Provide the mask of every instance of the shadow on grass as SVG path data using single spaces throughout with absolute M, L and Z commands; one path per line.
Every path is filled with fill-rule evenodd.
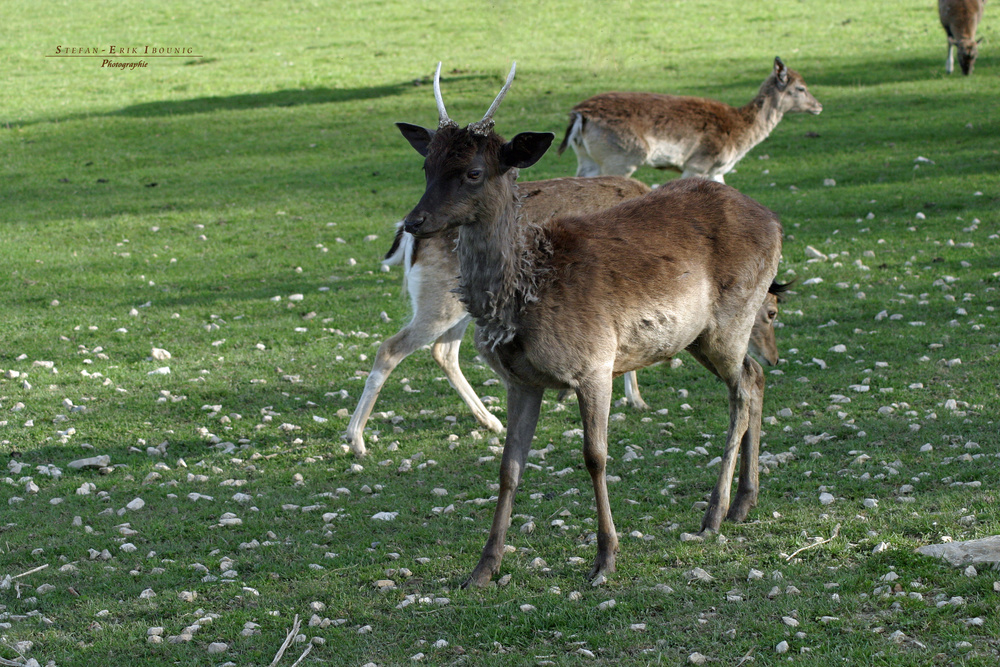
M 818 62 L 797 62 L 794 57 L 784 58 L 787 65 L 801 74 L 810 87 L 871 87 L 892 84 L 909 83 L 946 78 L 943 65 L 943 48 L 941 57 L 914 57 L 873 61 L 860 61 L 847 57 L 823 60 Z M 760 67 L 743 72 L 737 79 L 727 82 L 717 81 L 687 88 L 683 91 L 657 90 L 652 92 L 701 95 L 712 98 L 723 96 L 730 98 L 737 93 L 727 94 L 725 91 L 756 90 L 770 73 L 771 61 L 761 61 Z M 733 105 L 746 103 L 730 100 Z M 977 62 L 977 68 L 984 63 L 982 59 Z
M 318 88 L 294 90 L 282 90 L 273 92 L 214 97 L 205 97 L 176 101 L 162 101 L 136 104 L 105 115 L 113 117 L 118 116 L 148 118 L 206 113 L 234 110 L 247 110 L 278 107 L 294 107 L 306 105 L 338 103 L 387 97 L 401 94 L 407 89 L 419 84 L 419 82 L 410 82 L 383 86 L 338 89 L 332 88 Z
M 46 122 L 62 122 L 99 117 L 155 118 L 210 113 L 222 111 L 238 111 L 271 108 L 294 107 L 322 104 L 331 104 L 391 97 L 403 94 L 406 90 L 432 84 L 429 77 L 380 86 L 353 88 L 313 88 L 289 89 L 263 93 L 251 93 L 235 95 L 202 97 L 183 100 L 147 102 L 100 114 L 77 113 L 62 117 L 23 122 L 0 120 L 0 128 L 8 129 L 28 126 Z M 467 74 L 442 78 L 442 83 L 482 79 L 490 79 L 489 75 Z

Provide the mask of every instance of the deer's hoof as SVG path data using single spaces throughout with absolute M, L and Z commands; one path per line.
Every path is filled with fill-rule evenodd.
M 745 521 L 750 511 L 756 504 L 756 498 L 755 494 L 744 494 L 746 495 L 737 494 L 727 514 L 726 519 L 728 521 L 737 523 Z
M 651 408 L 643 399 L 639 398 L 630 398 L 626 400 L 628 405 L 635 410 L 646 411 L 650 410 Z
M 504 429 L 503 423 L 492 414 L 488 414 L 488 418 L 484 424 L 485 427 L 492 431 L 496 433 L 502 433 Z
M 485 588 L 490 582 L 493 576 L 487 571 L 483 572 L 477 567 L 461 586 L 462 589 L 479 588 Z
M 353 454 L 357 457 L 361 458 L 367 456 L 367 450 L 363 438 L 359 437 L 352 439 L 348 439 L 349 446 Z
M 615 556 L 613 553 L 603 558 L 600 554 L 595 561 L 594 565 L 588 577 L 592 586 L 597 587 L 602 585 L 607 582 L 608 575 L 616 571 Z

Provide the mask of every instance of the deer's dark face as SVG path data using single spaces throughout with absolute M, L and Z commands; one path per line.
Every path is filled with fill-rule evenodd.
M 778 302 L 776 294 L 768 293 L 755 318 L 749 342 L 749 351 L 769 366 L 777 365 L 779 358 L 779 354 L 776 344 L 774 322 L 778 314 Z
M 515 175 L 511 170 L 531 166 L 544 154 L 554 137 L 551 133 L 521 133 L 509 143 L 492 131 L 483 134 L 475 133 L 466 128 L 447 126 L 436 131 L 398 122 L 399 129 L 415 149 L 425 157 L 424 166 L 426 189 L 418 204 L 404 219 L 404 230 L 419 238 L 439 234 L 447 230 L 488 216 L 512 196 L 511 189 Z
M 977 41 L 971 40 L 961 40 L 958 44 L 958 50 L 959 62 L 963 75 L 967 75 L 971 74 L 974 68 L 974 64 L 978 54 Z

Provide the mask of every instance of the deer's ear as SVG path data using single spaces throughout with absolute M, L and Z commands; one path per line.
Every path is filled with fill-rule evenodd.
M 788 72 L 787 68 L 780 58 L 781 57 L 776 57 L 774 63 L 774 74 L 776 78 L 779 90 L 784 90 L 788 83 Z
M 401 122 L 395 123 L 404 137 L 419 154 L 426 157 L 428 153 L 428 147 L 435 134 L 434 131 L 419 126 Z
M 544 154 L 551 144 L 554 138 L 554 133 L 545 133 L 525 132 L 517 135 L 502 147 L 500 157 L 501 166 L 505 172 L 511 168 L 526 168 L 536 163 Z

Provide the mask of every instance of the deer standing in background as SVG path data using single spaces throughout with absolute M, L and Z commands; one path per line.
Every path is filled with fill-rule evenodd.
M 583 458 L 592 480 L 597 508 L 597 553 L 590 577 L 598 582 L 615 569 L 618 540 L 612 517 L 606 480 L 607 434 L 613 376 L 671 358 L 685 349 L 727 385 L 729 396 L 729 425 L 719 473 L 702 525 L 702 531 L 717 531 L 723 518 L 744 520 L 758 495 L 758 460 L 764 380 L 762 368 L 746 354 L 755 316 L 776 273 L 781 251 L 781 225 L 773 213 L 730 187 L 699 179 L 674 181 L 646 195 L 592 215 L 559 217 L 542 227 L 519 216 L 518 169 L 533 165 L 551 145 L 553 134 L 524 132 L 508 142 L 494 132 L 492 118 L 513 81 L 514 69 L 483 119 L 462 129 L 448 117 L 440 91 L 439 64 L 434 86 L 440 120 L 436 131 L 399 122 L 402 133 L 425 159 L 426 190 L 404 221 L 404 229 L 419 239 L 458 229 L 459 296 L 476 322 L 476 348 L 508 386 L 508 418 L 497 505 L 488 538 L 480 559 L 464 586 L 484 586 L 499 569 L 513 504 L 537 422 L 545 387 L 575 390 L 584 429 Z M 732 505 L 729 498 L 739 448 L 741 463 L 739 485 Z
M 785 114 L 791 112 L 821 113 L 823 107 L 807 89 L 804 79 L 799 73 L 786 67 L 780 58 L 775 58 L 773 72 L 762 84 L 756 97 L 743 107 L 737 108 L 712 99 L 645 93 L 612 92 L 596 95 L 576 105 L 570 112 L 570 121 L 564 140 L 557 150 L 560 154 L 570 145 L 578 158 L 577 176 L 614 175 L 630 176 L 641 165 L 682 172 L 682 177 L 702 177 L 722 183 L 725 175 L 755 146 L 766 139 Z
M 971 75 L 978 52 L 978 44 L 981 40 L 976 40 L 975 36 L 978 24 L 982 18 L 985 4 L 984 0 L 938 0 L 939 15 L 941 23 L 947 35 L 948 44 L 945 71 L 950 75 L 954 70 L 954 49 L 958 48 L 959 62 L 963 75 Z

